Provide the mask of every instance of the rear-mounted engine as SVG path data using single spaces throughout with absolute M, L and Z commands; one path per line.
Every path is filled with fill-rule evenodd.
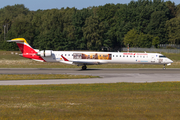
M 52 50 L 42 50 L 44 51 L 40 51 L 36 54 L 42 57 L 48 57 L 52 56 Z

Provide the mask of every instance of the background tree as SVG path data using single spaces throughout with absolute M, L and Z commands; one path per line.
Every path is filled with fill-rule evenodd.
M 180 17 L 180 4 L 176 6 L 176 17 Z
M 176 9 L 177 9 L 174 2 L 168 1 L 167 0 L 166 5 L 169 9 L 170 13 L 170 16 L 168 17 L 173 18 L 176 16 Z
M 160 47 L 158 45 L 160 44 L 160 40 L 158 36 L 157 36 L 153 38 L 152 41 L 152 45 L 156 48 Z
M 11 39 L 15 37 L 24 37 L 30 43 L 32 47 L 40 49 L 65 50 L 101 50 L 102 46 L 109 47 L 115 51 L 119 50 L 122 47 L 127 45 L 127 42 L 129 42 L 131 46 L 142 47 L 150 47 L 156 43 L 162 44 L 166 44 L 171 43 L 179 44 L 178 34 L 173 34 L 180 31 L 178 31 L 179 22 L 178 24 L 179 19 L 174 19 L 180 17 L 180 5 L 176 6 L 173 2 L 169 1 L 165 2 L 162 0 L 139 0 L 135 1 L 132 1 L 128 4 L 107 4 L 103 6 L 94 7 L 90 7 L 79 10 L 75 8 L 67 8 L 31 11 L 23 5 L 6 6 L 0 10 L 0 49 L 7 50 L 18 50 L 15 44 L 6 43 L 4 40 L 4 34 L 6 39 Z M 135 34 L 134 38 L 128 32 Z M 160 39 L 154 43 L 156 37 Z M 5 34 L 4 31 L 4 24 L 5 26 Z
M 87 41 L 87 49 L 92 50 L 100 50 L 102 45 L 101 39 L 102 41 L 102 36 L 100 36 L 100 32 L 99 25 L 100 24 L 97 16 L 90 16 L 90 17 L 86 19 L 84 28 L 83 29 L 83 33 L 84 37 Z
M 165 13 L 164 11 L 156 11 L 152 13 L 151 16 L 150 23 L 148 25 L 146 30 L 148 34 L 152 35 L 157 36 L 160 38 L 160 43 L 163 44 L 168 43 L 168 40 L 166 38 L 166 31 L 165 26 L 166 22 L 168 19 L 168 18 Z
M 166 22 L 167 34 L 168 34 L 169 42 L 172 44 L 180 44 L 180 18 L 174 18 Z
M 140 33 L 139 37 L 138 35 L 137 46 L 139 47 L 146 48 L 150 48 L 152 45 L 152 40 L 153 36 L 148 34 Z
M 138 45 L 138 40 L 139 36 L 138 32 L 134 29 L 133 29 L 128 32 L 127 33 L 124 38 L 124 42 L 123 40 L 125 46 L 129 45 L 131 47 L 137 47 Z
M 92 10 L 90 9 L 85 9 L 85 8 L 81 10 L 76 10 L 75 14 L 72 16 L 72 23 L 74 27 L 74 31 L 75 41 L 76 39 L 75 44 L 77 45 L 77 49 L 80 50 L 86 50 L 87 48 L 87 42 L 84 37 L 83 34 L 83 28 L 85 24 L 85 20 L 91 16 L 92 14 Z

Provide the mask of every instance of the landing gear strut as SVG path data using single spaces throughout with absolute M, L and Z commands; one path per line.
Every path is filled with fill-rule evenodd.
M 163 69 L 165 70 L 166 68 L 164 63 Z
M 87 68 L 85 64 L 83 67 L 82 65 L 82 70 L 86 70 Z

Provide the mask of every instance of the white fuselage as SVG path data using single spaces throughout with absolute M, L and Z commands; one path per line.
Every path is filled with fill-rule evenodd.
M 136 53 L 118 52 L 93 52 L 75 51 L 52 51 L 52 55 L 48 57 L 41 57 L 47 62 L 60 62 L 69 64 L 82 65 L 90 65 L 97 64 L 112 63 L 131 64 L 169 64 L 173 62 L 173 61 L 166 57 L 161 54 L 157 53 Z

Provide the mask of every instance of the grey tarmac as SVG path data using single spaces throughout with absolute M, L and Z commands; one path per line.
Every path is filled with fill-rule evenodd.
M 180 69 L 165 69 L 167 70 L 159 69 L 136 69 L 138 68 L 132 69 L 89 69 L 85 70 L 68 68 L 67 69 L 61 68 L 55 69 L 57 68 L 1 68 L 0 70 L 0 74 L 64 74 L 83 75 L 88 75 L 99 76 L 102 78 L 84 79 L 59 79 L 39 80 L 12 80 L 0 81 L 0 85 L 28 85 L 57 84 L 85 84 L 104 83 L 114 83 L 125 82 L 138 83 L 163 82 L 167 82 L 180 81 Z

